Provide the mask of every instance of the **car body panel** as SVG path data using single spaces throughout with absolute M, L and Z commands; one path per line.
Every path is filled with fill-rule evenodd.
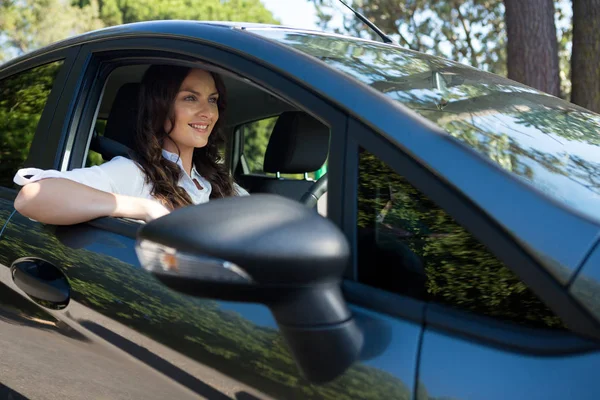
M 600 245 L 597 244 L 590 253 L 579 271 L 570 284 L 569 289 L 570 293 L 585 307 L 600 320 Z
M 600 387 L 597 383 L 597 371 L 600 366 L 600 353 L 597 351 L 572 354 L 536 355 L 514 352 L 498 347 L 494 347 L 461 337 L 453 337 L 428 327 L 424 333 L 419 371 L 419 393 L 416 399 L 491 399 L 565 399 L 569 398 L 596 399 L 600 397 Z

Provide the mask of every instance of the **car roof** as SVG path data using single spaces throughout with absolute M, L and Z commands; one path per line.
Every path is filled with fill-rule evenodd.
M 349 37 L 343 35 L 315 30 L 279 25 L 242 22 L 220 21 L 167 20 L 158 20 L 156 21 L 144 21 L 108 27 L 70 37 L 35 50 L 12 59 L 0 65 L 0 71 L 42 54 L 66 48 L 118 37 L 127 37 L 143 35 L 159 35 L 165 37 L 186 37 L 194 39 L 202 39 L 202 27 L 219 28 L 242 31 L 249 29 L 271 29 L 292 32 L 304 32 L 330 36 Z M 357 40 L 369 40 L 358 38 L 353 38 Z

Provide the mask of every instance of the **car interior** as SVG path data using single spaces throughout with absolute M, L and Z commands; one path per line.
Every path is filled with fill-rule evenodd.
M 233 174 L 235 181 L 251 193 L 268 193 L 277 194 L 315 207 L 319 213 L 326 216 L 326 165 L 329 148 L 330 129 L 314 117 L 252 83 L 232 75 L 221 74 L 227 90 L 227 108 L 223 127 L 226 140 L 222 155 Z M 113 70 L 106 81 L 89 145 L 86 166 L 101 164 L 117 156 L 129 157 L 133 145 L 137 116 L 138 91 L 143 75 L 149 64 L 118 67 Z M 268 120 L 277 122 L 262 125 L 261 143 L 254 145 L 251 155 L 249 149 L 247 131 L 257 135 L 253 125 Z M 325 177 L 318 182 L 317 171 L 324 172 Z M 248 165 L 258 166 L 253 168 Z

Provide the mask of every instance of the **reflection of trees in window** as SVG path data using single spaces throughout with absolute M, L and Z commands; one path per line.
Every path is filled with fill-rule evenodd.
M 359 278 L 367 283 L 391 290 L 418 297 L 425 300 L 449 305 L 468 311 L 535 327 L 563 327 L 562 323 L 525 285 L 519 278 L 451 217 L 380 160 L 365 151 L 360 155 L 358 212 Z
M 420 113 L 440 126 L 452 136 L 484 155 L 505 169 L 523 178 L 534 186 L 562 202 L 591 213 L 589 205 L 579 203 L 579 198 L 573 196 L 574 188 L 587 190 L 600 195 L 600 163 L 592 160 L 596 154 L 600 154 L 600 117 L 583 111 L 567 110 L 533 103 L 533 98 L 525 100 L 521 96 L 521 104 L 498 105 L 482 103 L 472 107 L 478 110 L 462 112 L 452 106 L 443 111 L 433 110 L 419 110 Z M 550 174 L 540 174 L 541 170 Z M 555 102 L 560 100 L 550 99 Z
M 521 112 L 516 115 L 518 122 L 528 127 L 532 127 L 548 135 L 552 134 L 568 140 L 580 141 L 596 146 L 600 145 L 600 116 L 574 107 L 567 108 L 559 106 L 553 107 L 541 105 L 527 112 Z
M 31 69 L 0 81 L 0 186 L 12 187 L 13 176 L 26 160 L 41 115 L 51 90 L 55 78 L 63 61 L 58 61 L 53 63 Z

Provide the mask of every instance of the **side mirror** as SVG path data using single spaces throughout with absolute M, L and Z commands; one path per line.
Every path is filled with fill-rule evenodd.
M 205 204 L 183 208 L 143 226 L 138 233 L 137 253 L 143 267 L 168 287 L 192 296 L 230 301 L 263 303 L 269 307 L 299 367 L 307 379 L 315 383 L 323 383 L 338 377 L 359 357 L 363 343 L 363 336 L 348 308 L 340 289 L 342 275 L 350 260 L 350 248 L 344 235 L 333 223 L 297 202 L 273 195 L 260 194 L 246 197 L 235 197 L 222 199 Z

